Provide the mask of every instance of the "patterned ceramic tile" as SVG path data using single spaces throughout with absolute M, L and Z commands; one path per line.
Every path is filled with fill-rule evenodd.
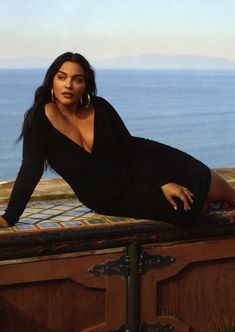
M 53 229 L 61 228 L 61 224 L 60 226 L 59 223 L 53 222 L 40 222 L 39 224 L 38 222 L 38 227 L 41 229 L 51 229 L 55 228 Z
M 50 221 L 54 220 L 55 221 L 67 221 L 71 220 L 71 217 L 69 216 L 61 215 L 57 215 L 59 216 L 52 217 L 51 216 Z
M 99 219 L 88 219 L 87 222 L 92 225 L 106 224 L 104 223 L 106 223 L 105 220 Z
M 40 219 L 33 219 L 21 218 L 19 221 L 19 223 L 28 224 L 35 224 L 39 222 L 40 221 L 42 220 Z
M 29 214 L 35 213 L 39 213 L 45 209 L 41 208 L 38 208 L 34 207 L 36 208 L 26 207 L 27 208 L 23 211 L 26 213 L 31 213 Z
M 98 220 L 100 219 L 105 220 L 104 216 L 102 219 L 101 215 L 93 213 L 89 213 L 85 214 L 87 213 L 83 214 L 80 216 L 74 218 L 74 220 L 81 220 L 86 222 L 92 219 L 96 219 Z
M 58 205 L 50 209 L 53 211 L 53 210 L 66 211 L 73 209 L 73 207 L 66 205 Z
M 86 215 L 86 213 L 82 211 L 70 211 L 66 212 L 62 215 L 71 216 L 69 217 L 76 219 L 81 217 L 79 216 Z
M 83 205 L 77 208 L 73 209 L 73 211 L 79 211 L 80 212 L 81 211 L 85 213 L 85 212 L 89 212 L 92 210 L 87 207 Z
M 4 207 L 0 206 L 0 215 L 4 214 L 6 209 L 6 207 Z
M 46 214 L 40 213 L 36 213 L 38 214 L 33 214 L 29 217 L 35 219 L 39 219 L 43 220 L 48 219 L 48 215 Z
M 113 223 L 127 222 L 130 220 L 128 218 L 122 217 L 109 217 L 109 221 Z
M 49 208 L 51 209 L 47 209 L 43 211 L 43 214 L 51 215 L 52 216 L 63 213 L 64 212 L 56 208 Z
M 21 217 L 22 218 L 24 218 L 29 216 L 33 213 L 28 213 L 24 212 Z
M 32 207 L 37 206 L 38 208 L 42 208 L 44 209 L 53 207 L 56 205 L 53 202 L 49 201 L 37 201 L 35 202 L 31 202 L 27 204 L 27 206 Z
M 98 218 L 101 216 L 99 215 L 94 212 L 88 212 L 86 213 L 83 211 L 78 211 L 78 213 L 81 212 L 81 215 L 82 213 L 84 217 L 85 216 L 87 218 L 93 218 L 94 217 Z
M 53 200 L 53 203 L 56 205 L 66 205 L 74 207 L 78 207 L 78 206 L 82 205 L 82 203 L 76 199 L 63 199 L 61 200 Z
M 67 228 L 69 227 L 73 227 L 80 226 L 83 224 L 79 221 L 67 221 L 63 222 L 60 224 Z
M 33 225 L 19 224 L 19 223 L 13 227 L 15 230 L 28 231 L 36 230 L 36 227 Z

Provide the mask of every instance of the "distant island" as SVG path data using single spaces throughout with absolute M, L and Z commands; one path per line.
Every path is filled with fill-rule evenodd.
M 164 69 L 187 70 L 235 70 L 235 60 L 219 57 L 215 57 L 191 55 L 172 55 L 150 54 L 144 54 L 146 55 L 130 56 L 109 58 L 100 60 L 91 60 L 92 65 L 97 69 Z M 47 68 L 53 60 L 49 58 L 37 57 L 20 57 L 16 58 L 10 58 L 0 59 L 0 68 L 3 69 L 28 69 Z
M 53 60 L 49 58 L 39 57 L 15 57 L 13 58 L 0 58 L 0 69 L 33 69 L 48 68 L 51 63 Z
M 218 70 L 235 69 L 235 60 L 231 60 L 224 58 L 204 56 L 188 55 L 172 55 L 150 54 L 145 55 L 124 57 L 111 58 L 97 61 L 96 60 L 95 67 L 100 68 L 109 69 L 113 68 L 120 69 L 162 69 L 195 70 L 211 70 L 216 69 Z

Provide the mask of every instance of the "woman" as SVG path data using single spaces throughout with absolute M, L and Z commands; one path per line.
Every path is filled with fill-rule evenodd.
M 207 207 L 209 202 L 216 200 L 235 201 L 235 190 L 217 174 L 199 161 L 185 153 L 168 146 L 149 140 L 131 136 L 114 108 L 104 99 L 96 96 L 96 88 L 94 72 L 85 58 L 81 55 L 68 52 L 58 57 L 48 69 L 43 84 L 36 90 L 34 103 L 26 114 L 21 133 L 19 139 L 23 138 L 23 160 L 5 213 L 0 219 L 0 228 L 15 224 L 19 219 L 34 189 L 41 177 L 45 166 L 49 164 L 71 187 L 82 202 L 93 210 L 105 214 L 140 218 L 159 219 L 171 222 L 191 222 L 197 219 Z

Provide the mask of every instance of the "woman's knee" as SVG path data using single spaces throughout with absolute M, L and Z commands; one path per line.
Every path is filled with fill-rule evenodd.
M 207 204 L 208 204 L 214 200 L 215 200 L 218 195 L 218 193 L 220 185 L 220 177 L 214 170 L 210 170 L 211 174 L 210 184 L 208 192 L 206 199 Z
M 235 195 L 235 191 L 233 187 L 219 174 L 215 171 L 211 169 L 211 180 L 209 189 L 207 197 L 207 200 L 209 203 L 213 201 L 220 200 L 232 200 Z

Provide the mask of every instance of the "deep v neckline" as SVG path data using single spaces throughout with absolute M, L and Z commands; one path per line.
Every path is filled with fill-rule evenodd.
M 45 109 L 45 105 L 44 108 L 44 112 L 43 112 L 46 119 L 49 124 L 53 130 L 54 130 L 64 138 L 68 140 L 70 142 L 76 145 L 80 150 L 89 155 L 91 155 L 93 154 L 95 139 L 96 125 L 95 125 L 97 114 L 97 110 L 94 105 L 94 102 L 93 105 L 94 112 L 93 127 L 93 141 L 92 146 L 90 151 L 88 151 L 82 147 L 79 143 L 77 143 L 73 140 L 58 129 L 54 126 L 48 117 L 47 117 Z

